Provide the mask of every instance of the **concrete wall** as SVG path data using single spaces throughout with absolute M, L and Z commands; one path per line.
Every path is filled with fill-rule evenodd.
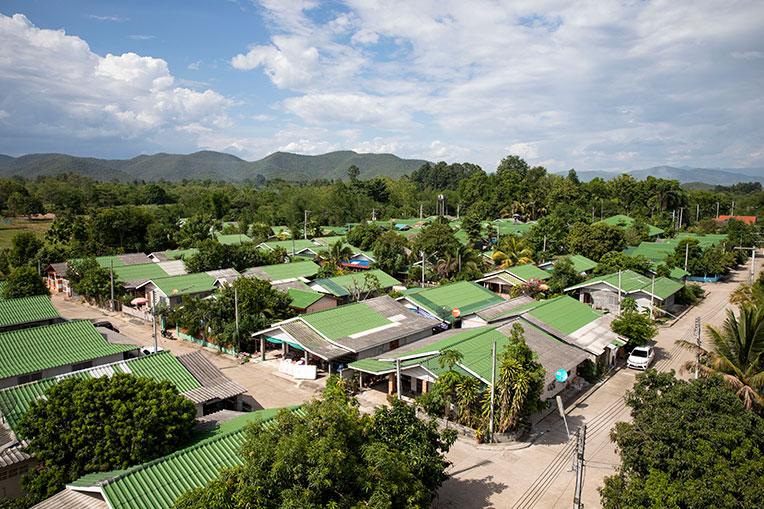
M 16 498 L 21 497 L 24 493 L 21 487 L 21 480 L 24 474 L 33 468 L 36 462 L 31 458 L 22 462 L 9 466 L 0 469 L 0 499 L 4 497 L 11 498 Z

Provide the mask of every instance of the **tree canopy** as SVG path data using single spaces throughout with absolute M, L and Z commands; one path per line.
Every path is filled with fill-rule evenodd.
M 225 470 L 215 479 L 202 488 L 191 490 L 179 498 L 175 505 L 176 509 L 298 508 L 411 507 L 429 507 L 438 488 L 446 479 L 445 469 L 448 464 L 444 457 L 455 438 L 453 432 L 440 433 L 434 423 L 421 420 L 416 416 L 413 408 L 399 401 L 393 401 L 390 408 L 378 407 L 372 415 L 361 414 L 355 400 L 347 394 L 344 383 L 333 376 L 328 382 L 322 397 L 303 406 L 304 417 L 284 410 L 278 414 L 273 425 L 266 427 L 255 425 L 249 428 L 241 453 L 244 464 Z
M 64 483 L 74 480 L 87 473 L 120 469 L 168 454 L 184 444 L 190 437 L 196 414 L 194 403 L 180 395 L 172 383 L 122 374 L 117 374 L 111 377 L 86 378 L 72 377 L 62 380 L 48 390 L 45 397 L 34 401 L 18 425 L 18 436 L 29 443 L 27 449 L 40 464 L 24 481 L 25 489 L 38 500 L 48 497 L 62 488 Z
M 38 295 L 48 295 L 49 292 L 42 279 L 35 268 L 29 267 L 19 267 L 12 270 L 4 282 L 1 289 L 2 298 L 7 299 L 28 297 Z
M 719 508 L 752 508 L 764 506 L 764 425 L 762 418 L 745 410 L 741 402 L 718 375 L 689 382 L 676 379 L 673 373 L 660 373 L 650 370 L 638 376 L 634 388 L 627 393 L 626 401 L 631 410 L 633 422 L 618 422 L 611 436 L 620 453 L 621 462 L 616 474 L 606 478 L 604 486 L 600 489 L 602 505 L 606 509 L 629 507 L 652 507 L 692 509 Z

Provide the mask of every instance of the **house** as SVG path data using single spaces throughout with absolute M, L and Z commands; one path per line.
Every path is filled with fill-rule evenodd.
M 137 286 L 143 293 L 147 302 L 166 305 L 170 308 L 181 304 L 184 297 L 204 298 L 212 294 L 221 286 L 229 283 L 241 276 L 235 269 L 223 269 L 212 271 L 174 276 L 161 277 L 149 280 Z
M 339 302 L 346 302 L 352 300 L 362 300 L 402 285 L 401 282 L 380 269 L 374 269 L 361 273 L 351 273 L 336 277 L 317 279 L 307 284 L 314 291 L 333 296 Z
M 304 239 L 296 239 L 292 240 L 284 240 L 263 242 L 257 245 L 258 249 L 274 251 L 279 248 L 284 249 L 290 258 L 299 257 L 312 260 L 316 258 L 319 252 L 325 249 L 325 246 L 312 240 Z
M 735 220 L 740 221 L 748 225 L 752 225 L 756 224 L 757 218 L 756 216 L 732 215 L 721 215 L 716 218 L 716 221 L 722 223 L 726 222 L 730 220 Z
M 388 394 L 396 393 L 399 379 L 402 394 L 417 395 L 428 392 L 430 384 L 434 383 L 447 368 L 440 366 L 439 358 L 444 350 L 455 350 L 462 354 L 462 359 L 452 368 L 459 373 L 476 378 L 484 386 L 491 387 L 491 356 L 494 342 L 499 356 L 510 340 L 513 325 L 517 322 L 522 326 L 526 343 L 536 353 L 538 362 L 546 369 L 545 389 L 541 396 L 542 400 L 551 399 L 575 381 L 577 367 L 588 358 L 588 354 L 559 340 L 533 324 L 522 319 L 515 319 L 511 322 L 501 325 L 486 326 L 470 329 L 454 329 L 399 348 L 377 357 L 355 361 L 348 366 L 352 372 L 359 373 L 361 386 L 365 386 L 364 375 L 374 380 L 386 377 Z M 555 381 L 555 372 L 561 368 L 573 374 L 564 384 Z
M 68 296 L 72 296 L 72 291 L 67 276 L 67 272 L 70 266 L 68 262 L 50 264 L 44 269 L 47 286 L 52 293 L 62 293 Z M 132 265 L 138 265 L 151 263 L 151 259 L 146 255 L 142 253 L 132 253 L 120 255 L 95 257 L 95 261 L 102 267 L 108 269 L 115 269 L 115 273 L 120 268 Z
M 311 278 L 317 274 L 320 268 L 317 264 L 309 260 L 297 261 L 290 263 L 277 264 L 255 267 L 247 269 L 241 274 L 246 277 L 254 277 L 272 282 L 274 284 L 289 281 L 300 280 L 307 281 L 307 278 Z
M 635 219 L 625 215 L 615 215 L 604 219 L 598 222 L 613 226 L 617 226 L 623 229 L 627 229 L 637 221 Z M 663 229 L 650 224 L 646 224 L 648 231 L 648 237 L 657 237 L 665 233 Z
M 186 249 L 181 249 L 169 250 L 158 252 L 153 252 L 148 255 L 149 259 L 154 262 L 177 261 L 186 259 L 198 253 L 200 251 L 196 248 L 188 248 Z
M 532 281 L 543 281 L 551 277 L 550 273 L 532 264 L 526 264 L 495 270 L 488 273 L 482 278 L 475 281 L 480 284 L 496 293 L 503 294 L 509 293 L 510 289 L 515 286 L 526 284 Z
M 437 319 L 444 322 L 455 323 L 465 328 L 476 327 L 487 324 L 477 315 L 480 311 L 505 300 L 501 297 L 474 282 L 463 281 L 431 288 L 411 289 L 399 299 L 407 307 L 423 315 Z
M 34 459 L 24 451 L 24 443 L 19 441 L 15 434 L 19 422 L 34 401 L 45 397 L 45 392 L 65 377 L 75 377 L 79 378 L 109 376 L 119 373 L 126 373 L 172 383 L 180 393 L 194 403 L 198 417 L 225 409 L 242 410 L 241 395 L 247 390 L 225 377 L 200 351 L 176 357 L 168 352 L 159 352 L 151 355 L 133 358 L 69 373 L 0 390 L 0 434 L 5 438 L 0 448 L 0 496 L 21 496 L 20 478 L 34 463 Z
M 582 255 L 575 254 L 573 255 L 565 255 L 564 257 L 568 258 L 576 271 L 578 273 L 582 275 L 588 275 L 597 265 L 598 263 Z M 558 257 L 553 260 L 541 263 L 537 266 L 540 268 L 547 271 L 553 272 L 554 266 L 559 259 L 563 257 Z
M 616 314 L 620 313 L 620 304 L 623 299 L 629 297 L 635 300 L 640 311 L 656 308 L 667 310 L 674 304 L 674 295 L 684 287 L 683 283 L 664 277 L 657 277 L 649 278 L 629 270 L 597 276 L 579 284 L 565 289 L 565 293 L 577 291 L 581 302 L 591 305 L 593 308 L 607 311 Z
M 228 245 L 240 245 L 247 242 L 251 242 L 254 240 L 244 233 L 238 234 L 224 234 L 216 231 L 215 236 L 216 240 L 221 244 Z
M 358 359 L 375 356 L 433 334 L 433 327 L 438 326 L 438 320 L 418 314 L 388 296 L 383 296 L 314 313 L 306 314 L 277 323 L 253 335 L 260 340 L 260 352 L 264 361 L 267 344 L 281 345 L 284 357 L 295 352 L 308 363 L 312 361 L 331 372 L 331 364 L 345 363 Z
M 314 291 L 305 285 L 307 289 L 290 287 L 285 290 L 288 295 L 292 300 L 290 307 L 294 309 L 299 313 L 311 313 L 336 307 L 337 303 L 336 299 L 322 293 Z
M 134 345 L 121 345 L 108 343 L 89 321 L 72 321 L 0 333 L 0 389 L 85 369 L 92 367 L 124 360 L 137 354 L 138 347 Z
M 30 297 L 10 299 L 4 299 L 0 298 L 0 333 L 8 331 L 58 323 L 65 321 L 51 303 L 50 297 L 46 295 L 39 295 Z
M 65 489 L 37 505 L 34 509 L 171 509 L 178 497 L 188 490 L 203 486 L 216 477 L 221 469 L 235 466 L 243 462 L 240 451 L 247 436 L 247 427 L 255 423 L 267 428 L 274 425 L 274 419 L 279 409 L 268 409 L 245 413 L 220 412 L 205 418 L 205 423 L 213 423 L 208 429 L 200 433 L 198 441 L 169 455 L 122 470 L 89 474 L 67 485 Z M 298 407 L 290 410 L 298 415 L 304 415 L 303 411 Z

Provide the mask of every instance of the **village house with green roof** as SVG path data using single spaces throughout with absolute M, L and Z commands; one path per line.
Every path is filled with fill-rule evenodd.
M 429 391 L 429 387 L 448 369 L 441 367 L 439 360 L 441 353 L 447 350 L 457 350 L 463 358 L 452 368 L 458 373 L 475 378 L 485 387 L 491 387 L 491 360 L 492 344 L 496 344 L 497 352 L 501 352 L 510 341 L 512 328 L 516 322 L 521 325 L 526 343 L 534 352 L 538 361 L 545 369 L 545 387 L 541 397 L 544 401 L 553 398 L 569 387 L 578 388 L 582 382 L 576 375 L 578 366 L 591 357 L 588 353 L 557 338 L 525 319 L 516 318 L 509 322 L 469 329 L 453 329 L 394 350 L 376 358 L 363 359 L 350 363 L 348 367 L 359 375 L 361 387 L 373 387 L 384 390 L 391 394 L 397 393 L 400 386 L 402 395 L 416 396 Z M 563 368 L 571 375 L 565 383 L 555 382 L 555 371 Z
M 267 429 L 275 425 L 275 417 L 279 411 L 289 411 L 299 415 L 306 415 L 300 407 L 286 409 L 267 409 L 246 413 L 222 412 L 205 417 L 203 424 L 207 429 L 200 433 L 200 438 L 188 446 L 166 456 L 122 470 L 89 474 L 68 484 L 64 490 L 34 507 L 40 509 L 171 509 L 178 498 L 188 490 L 203 486 L 217 476 L 220 470 L 243 463 L 240 451 L 246 437 L 248 425 L 260 425 Z
M 636 221 L 634 218 L 624 215 L 613 215 L 598 222 L 625 229 L 631 227 Z M 664 230 L 656 226 L 644 222 L 648 229 L 648 237 L 658 237 L 664 234 Z
M 439 320 L 418 314 L 388 296 L 382 296 L 318 312 L 306 314 L 277 323 L 253 335 L 260 341 L 260 356 L 265 361 L 268 348 L 281 347 L 281 359 L 293 358 L 306 364 L 314 364 L 328 372 L 333 371 L 332 365 L 345 364 L 357 359 L 374 356 L 433 334 L 433 327 L 438 326 Z
M 58 311 L 54 308 L 48 295 L 38 295 L 29 297 L 9 299 L 0 299 L 0 332 L 4 332 L 38 326 L 45 325 L 50 325 L 65 321 L 59 315 Z
M 630 270 L 626 270 L 601 276 L 597 276 L 581 283 L 565 289 L 565 293 L 576 293 L 580 301 L 591 306 L 595 309 L 603 310 L 615 314 L 619 313 L 622 300 L 627 297 L 635 300 L 640 311 L 662 310 L 670 312 L 675 303 L 674 296 L 683 288 L 684 284 L 671 278 L 661 277 L 647 277 Z
M 533 264 L 524 264 L 505 268 L 499 269 L 486 273 L 484 277 L 476 280 L 475 282 L 485 287 L 498 294 L 508 294 L 512 287 L 526 284 L 532 281 L 543 281 L 551 277 L 550 272 L 542 269 Z
M 453 283 L 429 288 L 416 288 L 408 290 L 399 300 L 408 307 L 423 315 L 432 317 L 444 322 L 452 323 L 456 322 L 465 328 L 482 326 L 487 323 L 477 315 L 480 311 L 505 300 L 502 297 L 478 284 L 467 281 Z
M 396 287 L 403 289 L 402 283 L 396 279 L 380 269 L 373 269 L 363 272 L 353 272 L 339 276 L 317 279 L 307 284 L 314 291 L 334 297 L 338 303 L 344 303 L 356 300 L 361 300 L 377 296 Z
M 562 258 L 568 258 L 573 266 L 574 270 L 581 275 L 586 275 L 592 272 L 598 263 L 582 255 L 576 254 L 572 255 L 566 255 L 557 257 L 553 260 L 548 261 L 538 264 L 538 267 L 549 272 L 553 272 L 555 264 Z
M 152 303 L 156 305 L 162 304 L 171 307 L 180 306 L 184 297 L 204 298 L 212 294 L 220 287 L 231 282 L 242 275 L 232 268 L 212 271 L 156 278 L 144 282 L 137 286 L 136 290 L 140 290 L 146 301 L 145 305 L 151 309 Z
M 274 284 L 291 281 L 298 280 L 306 281 L 316 275 L 321 267 L 311 260 L 303 260 L 289 263 L 278 264 L 254 267 L 247 269 L 241 274 L 246 277 L 254 277 L 268 281 Z

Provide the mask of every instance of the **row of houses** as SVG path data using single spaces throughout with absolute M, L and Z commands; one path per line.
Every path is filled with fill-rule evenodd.
M 240 411 L 245 408 L 244 388 L 228 379 L 199 352 L 176 357 L 165 351 L 144 356 L 138 344 L 110 328 L 97 326 L 86 320 L 69 321 L 61 317 L 52 305 L 47 295 L 17 299 L 0 299 L 0 497 L 16 497 L 22 494 L 20 484 L 21 477 L 35 464 L 35 460 L 24 449 L 25 443 L 16 436 L 18 424 L 32 402 L 43 397 L 46 391 L 64 378 L 111 376 L 119 372 L 171 382 L 182 395 L 195 403 L 198 417 L 226 409 Z

